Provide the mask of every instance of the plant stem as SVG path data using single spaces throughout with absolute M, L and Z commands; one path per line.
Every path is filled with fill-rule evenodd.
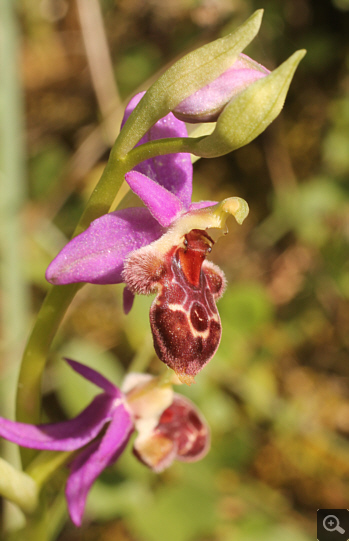
M 46 362 L 46 355 L 53 338 L 64 315 L 73 297 L 80 287 L 80 283 L 63 286 L 52 286 L 44 301 L 35 323 L 32 333 L 25 349 L 19 379 L 17 401 L 17 418 L 22 422 L 36 422 L 39 420 L 40 408 L 40 400 L 38 396 L 40 390 L 41 380 L 41 375 Z
M 61 451 L 41 451 L 31 463 L 27 469 L 26 472 L 36 483 L 40 489 L 50 478 L 50 477 L 72 457 L 76 451 L 63 452 Z
M 136 147 L 129 152 L 125 159 L 128 165 L 128 170 L 134 168 L 140 161 L 162 155 L 178 153 L 190 153 L 195 155 L 196 150 L 196 146 L 200 140 L 204 138 L 204 136 L 200 137 L 196 137 L 192 138 L 188 137 L 168 138 L 153 140 Z

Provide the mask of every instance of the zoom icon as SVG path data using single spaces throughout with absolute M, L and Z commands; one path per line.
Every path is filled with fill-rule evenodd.
M 319 509 L 317 512 L 317 541 L 349 541 L 349 509 Z

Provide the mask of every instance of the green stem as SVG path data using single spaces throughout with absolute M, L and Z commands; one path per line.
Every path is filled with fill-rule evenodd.
M 33 330 L 24 352 L 19 377 L 17 397 L 17 417 L 19 421 L 23 422 L 36 424 L 40 422 L 41 396 L 41 379 L 51 344 L 61 321 L 75 294 L 81 286 L 80 284 L 73 284 L 64 286 L 52 286 L 44 301 L 35 323 Z M 35 455 L 37 451 L 22 448 L 21 451 L 23 466 L 26 467 L 30 461 Z
M 47 516 L 48 514 L 47 535 L 48 541 L 53 541 L 57 539 L 59 534 L 63 528 L 67 517 L 67 508 L 65 496 L 63 489 L 56 497 L 48 510 Z
M 139 163 L 145 159 L 153 158 L 162 155 L 178 153 L 190 153 L 196 155 L 196 146 L 205 136 L 192 138 L 188 137 L 180 138 L 167 138 L 155 140 L 143 144 L 136 147 L 129 152 L 125 159 L 128 165 L 128 170 L 132 169 Z
M 51 343 L 60 322 L 80 285 L 76 284 L 64 286 L 52 286 L 45 299 L 39 313 L 33 330 L 25 350 L 19 378 L 17 402 L 18 417 L 21 422 L 30 422 L 34 419 L 39 419 L 39 415 L 40 405 L 37 397 L 32 396 L 33 389 L 39 390 L 40 386 L 40 377 L 46 361 L 46 356 L 47 350 Z
M 40 489 L 43 486 L 57 470 L 63 466 L 73 456 L 76 451 L 63 452 L 59 451 L 41 451 L 28 467 L 26 472 L 35 482 Z

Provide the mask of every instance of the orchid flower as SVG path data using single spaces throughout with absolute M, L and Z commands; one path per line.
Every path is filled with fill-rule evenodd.
M 210 441 L 209 429 L 203 417 L 189 400 L 173 392 L 171 385 L 155 386 L 153 376 L 141 374 L 131 374 L 125 379 L 122 391 L 99 373 L 91 368 L 72 360 L 66 359 L 71 368 L 103 390 L 78 416 L 70 420 L 51 424 L 31 425 L 0 418 L 0 436 L 21 446 L 40 450 L 67 451 L 75 452 L 69 466 L 70 472 L 66 485 L 66 497 L 70 516 L 75 525 L 81 525 L 87 497 L 92 484 L 104 469 L 116 461 L 124 450 L 133 431 L 137 429 L 138 435 L 135 441 L 134 452 L 137 458 L 157 473 L 170 466 L 174 459 L 189 462 L 199 460 L 208 452 Z
M 126 313 L 130 310 L 135 293 L 143 294 L 158 293 L 149 312 L 155 349 L 160 359 L 174 369 L 181 381 L 191 384 L 194 377 L 213 356 L 219 345 L 221 334 L 221 324 L 215 302 L 224 292 L 225 280 L 222 271 L 212 263 L 205 260 L 207 254 L 211 251 L 214 241 L 206 230 L 212 228 L 226 232 L 225 220 L 232 213 L 240 224 L 248 213 L 247 203 L 238 198 L 229 198 L 220 203 L 209 201 L 191 202 L 193 170 L 190 155 L 183 153 L 157 157 L 144 161 L 133 170 L 126 174 L 126 180 L 133 192 L 139 196 L 147 208 L 134 207 L 114 211 L 95 220 L 88 229 L 70 241 L 48 267 L 46 274 L 48 281 L 55 284 L 86 282 L 97 284 L 126 283 L 127 287 L 124 292 L 124 308 Z M 140 142 L 174 136 L 183 137 L 187 135 L 185 124 L 171 113 L 155 124 Z M 130 103 L 126 110 L 124 123 L 141 98 L 137 95 Z

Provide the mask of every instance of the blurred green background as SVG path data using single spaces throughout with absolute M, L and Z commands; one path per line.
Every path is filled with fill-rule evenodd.
M 0 368 L 2 415 L 11 415 L 15 390 L 14 383 L 25 339 L 46 292 L 45 268 L 69 238 L 106 161 L 111 143 L 117 135 L 124 105 L 133 94 L 148 87 L 161 70 L 188 51 L 229 32 L 260 7 L 266 9 L 260 33 L 245 52 L 272 70 L 297 49 L 306 48 L 308 52 L 296 73 L 282 114 L 257 140 L 227 156 L 195 163 L 194 200 L 241 196 L 250 203 L 250 215 L 241 228 L 232 221 L 229 235 L 219 241 L 211 257 L 225 272 L 230 285 L 219 304 L 224 335 L 218 353 L 191 388 L 178 388 L 200 406 L 212 429 L 212 450 L 201 463 L 175 465 L 156 477 L 126 452 L 114 467 L 103 473 L 91 492 L 84 525 L 79 531 L 70 524 L 63 507 L 56 510 L 52 537 L 62 541 L 256 541 L 310 541 L 316 538 L 316 509 L 349 507 L 349 262 L 349 74 L 349 0 L 123 0 L 21 0 L 13 11 L 2 6 L 1 123 L 1 287 L 3 341 Z M 65 355 L 96 367 L 119 384 L 130 363 L 137 368 L 148 364 L 155 375 L 161 368 L 152 348 L 148 318 L 150 299 L 138 297 L 131 313 L 124 317 L 121 304 L 122 286 L 86 286 L 78 293 L 57 336 L 44 383 L 46 417 L 55 420 L 73 416 L 85 405 L 96 390 L 78 378 L 59 360 Z

